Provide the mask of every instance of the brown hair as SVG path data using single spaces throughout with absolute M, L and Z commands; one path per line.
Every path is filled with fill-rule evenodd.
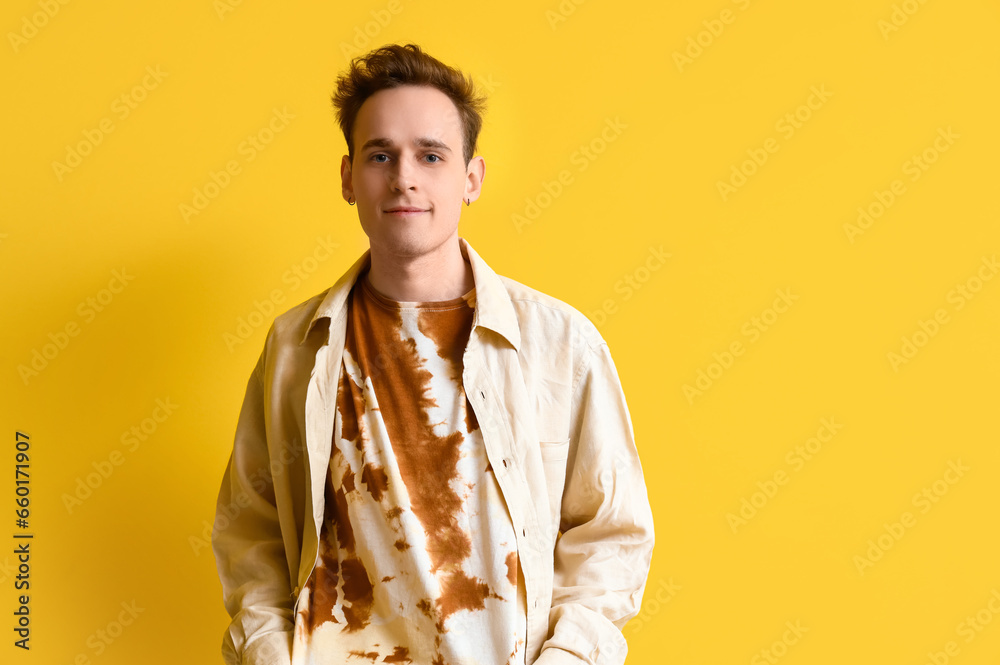
M 338 77 L 336 91 L 331 98 L 348 147 L 349 157 L 353 163 L 354 150 L 352 135 L 357 114 L 366 99 L 380 90 L 405 85 L 421 85 L 432 86 L 447 95 L 456 106 L 463 126 L 463 156 L 467 165 L 476 151 L 478 136 L 482 126 L 482 114 L 485 110 L 486 99 L 476 91 L 472 78 L 426 54 L 417 44 L 389 44 L 352 59 L 348 72 Z

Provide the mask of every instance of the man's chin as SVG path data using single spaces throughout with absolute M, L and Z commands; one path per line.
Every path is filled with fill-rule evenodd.
M 451 234 L 444 236 L 434 236 L 414 230 L 415 231 L 393 234 L 386 234 L 374 239 L 369 235 L 369 240 L 372 250 L 403 259 L 408 258 L 415 258 L 432 253 L 439 249 L 452 238 Z

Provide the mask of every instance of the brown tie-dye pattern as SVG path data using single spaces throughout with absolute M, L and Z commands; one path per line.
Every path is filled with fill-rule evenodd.
M 365 464 L 362 474 L 362 481 L 375 501 L 381 501 L 384 493 L 386 492 L 388 484 L 388 478 L 384 469 L 370 464 Z
M 318 625 L 326 621 L 332 621 L 336 623 L 337 619 L 331 614 L 338 598 L 339 570 L 339 560 L 336 555 L 336 549 L 320 547 L 321 555 L 318 563 L 306 586 L 309 591 L 308 601 L 300 612 L 303 618 L 304 627 L 309 633 L 313 632 Z M 324 524 L 321 538 L 326 540 L 330 537 Z
M 333 611 L 339 597 L 338 590 L 342 577 L 344 600 L 352 604 L 342 608 L 347 622 L 346 630 L 353 632 L 361 629 L 369 622 L 373 597 L 373 588 L 363 564 L 356 556 L 354 530 L 349 517 L 345 490 L 351 491 L 355 490 L 353 472 L 348 465 L 342 479 L 341 487 L 335 487 L 332 479 L 341 452 L 334 446 L 327 475 L 325 515 L 320 538 L 326 543 L 330 543 L 330 530 L 334 531 L 341 552 L 346 554 L 341 565 L 334 547 L 320 547 L 322 565 L 318 565 L 307 583 L 310 590 L 308 609 L 305 614 L 307 628 L 310 633 L 314 632 L 317 626 L 325 621 L 337 621 Z
M 347 625 L 346 629 L 351 632 L 359 631 L 366 626 L 370 618 L 373 601 L 373 587 L 364 566 L 360 560 L 352 557 L 344 560 L 342 566 L 343 587 L 345 600 L 351 602 L 350 606 L 343 606 L 343 611 Z
M 328 513 L 333 515 L 331 521 L 335 524 L 336 530 L 336 536 L 342 550 L 352 554 L 355 550 L 355 543 L 353 526 L 349 518 L 347 502 L 343 486 L 333 491 L 333 508 L 332 512 L 328 500 L 326 509 Z
M 349 327 L 364 340 L 359 346 L 358 361 L 364 375 L 371 377 L 375 393 L 382 405 L 393 405 L 381 413 L 401 475 L 410 497 L 411 508 L 423 525 L 428 537 L 428 552 L 435 572 L 445 566 L 458 566 L 471 552 L 471 538 L 459 527 L 456 517 L 462 506 L 461 498 L 449 485 L 458 475 L 457 467 L 463 435 L 459 430 L 442 437 L 436 435 L 427 409 L 437 404 L 429 394 L 431 374 L 425 367 L 414 340 L 401 338 L 402 316 L 400 310 L 371 288 L 364 278 L 363 287 L 379 307 L 356 307 L 351 312 L 360 314 Z M 440 354 L 451 362 L 452 380 L 457 381 L 461 396 L 462 355 L 471 329 L 474 311 L 464 304 L 452 304 L 451 309 L 420 309 L 418 327 L 437 344 Z M 396 361 L 385 365 L 383 371 L 372 371 L 365 348 L 382 350 Z M 460 347 L 459 351 L 441 352 L 452 347 Z
M 461 307 L 448 310 L 427 309 L 421 310 L 418 320 L 418 330 L 434 342 L 437 348 L 438 355 L 449 362 L 451 369 L 450 380 L 461 387 L 464 367 L 463 357 L 465 350 L 465 344 L 455 344 L 457 340 L 468 340 L 471 332 L 474 311 L 467 307 Z M 446 310 L 449 315 L 441 316 Z
M 471 332 L 474 310 L 470 307 L 448 311 L 460 313 L 458 316 L 442 316 L 439 310 L 422 311 L 418 321 L 418 328 L 426 336 L 435 342 L 440 357 L 449 361 L 451 368 L 451 380 L 460 388 L 460 395 L 464 396 L 463 381 L 465 344 L 457 344 L 458 339 L 468 341 Z M 465 403 L 465 419 L 467 431 L 471 432 L 478 428 L 478 423 L 473 409 L 466 398 Z
M 442 624 L 454 612 L 465 609 L 470 611 L 483 609 L 485 605 L 485 599 L 491 597 L 502 599 L 490 590 L 488 585 L 479 579 L 471 577 L 459 569 L 449 573 L 443 583 L 441 597 L 436 601 L 441 617 L 439 623 Z M 440 626 L 438 630 L 444 630 Z
M 510 654 L 508 658 L 512 661 L 516 658 L 519 650 L 524 644 L 524 639 L 519 639 L 516 644 L 514 648 Z
M 417 608 L 426 616 L 430 619 L 435 621 L 438 619 L 434 613 L 433 607 L 428 599 L 421 599 L 417 604 Z
M 517 582 L 517 573 L 518 559 L 516 550 L 507 554 L 505 562 L 507 569 L 507 579 L 512 585 L 516 586 Z
M 341 484 L 345 494 L 355 491 L 355 480 L 353 471 L 348 465 L 348 468 L 343 475 Z
M 417 350 L 415 341 L 401 337 L 402 313 L 368 287 L 374 301 L 383 307 L 371 309 L 373 325 L 354 328 L 365 335 L 365 344 L 370 348 L 393 349 L 390 355 L 399 362 L 371 376 L 362 363 L 364 375 L 373 377 L 374 390 L 382 404 L 392 403 L 395 408 L 381 412 L 400 472 L 410 497 L 411 508 L 423 525 L 428 537 L 427 549 L 434 572 L 447 571 L 442 583 L 441 596 L 436 600 L 440 613 L 439 630 L 444 630 L 443 623 L 454 611 L 482 609 L 487 598 L 494 594 L 482 580 L 470 577 L 460 569 L 461 562 L 471 554 L 471 538 L 458 524 L 457 515 L 462 507 L 462 499 L 450 484 L 459 475 L 457 467 L 464 435 L 459 430 L 442 437 L 435 434 L 427 409 L 436 405 L 429 393 L 431 376 Z M 467 423 L 474 419 L 474 413 L 465 396 L 462 379 L 464 350 L 472 327 L 474 310 L 465 303 L 452 301 L 447 306 L 420 308 L 418 315 L 418 330 L 435 343 L 439 356 L 449 362 L 451 380 L 464 403 Z
M 357 391 L 351 389 L 353 382 L 347 372 L 342 372 L 341 381 L 337 396 L 337 405 L 342 425 L 341 438 L 353 442 L 359 440 L 360 433 L 359 428 L 359 415 L 358 406 L 361 410 L 360 414 L 364 412 L 364 405 L 363 400 L 359 406 L 356 396 Z
M 397 646 L 392 654 L 387 656 L 383 660 L 384 663 L 411 663 L 413 662 L 409 655 L 409 651 L 406 647 Z
M 474 411 L 467 399 L 466 398 L 465 407 L 465 418 L 467 431 L 471 433 L 480 427 Z

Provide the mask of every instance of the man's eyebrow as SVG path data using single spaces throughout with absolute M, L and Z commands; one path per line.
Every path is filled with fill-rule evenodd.
M 428 137 L 421 137 L 414 140 L 414 144 L 418 147 L 423 147 L 436 148 L 444 151 L 451 152 L 450 147 L 440 140 Z M 374 138 L 365 142 L 361 148 L 361 152 L 371 148 L 390 148 L 395 146 L 394 142 L 387 138 Z

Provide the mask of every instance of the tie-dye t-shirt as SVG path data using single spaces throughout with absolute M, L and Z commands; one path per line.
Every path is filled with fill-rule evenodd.
M 319 560 L 304 590 L 295 620 L 291 665 L 402 663 L 429 665 L 523 665 L 526 622 L 523 577 L 519 574 L 515 536 L 511 520 L 487 456 L 478 423 L 463 389 L 463 356 L 472 328 L 476 289 L 449 301 L 400 303 L 374 290 L 363 272 L 348 297 L 348 321 L 331 456 L 326 482 L 326 506 L 319 547 Z

